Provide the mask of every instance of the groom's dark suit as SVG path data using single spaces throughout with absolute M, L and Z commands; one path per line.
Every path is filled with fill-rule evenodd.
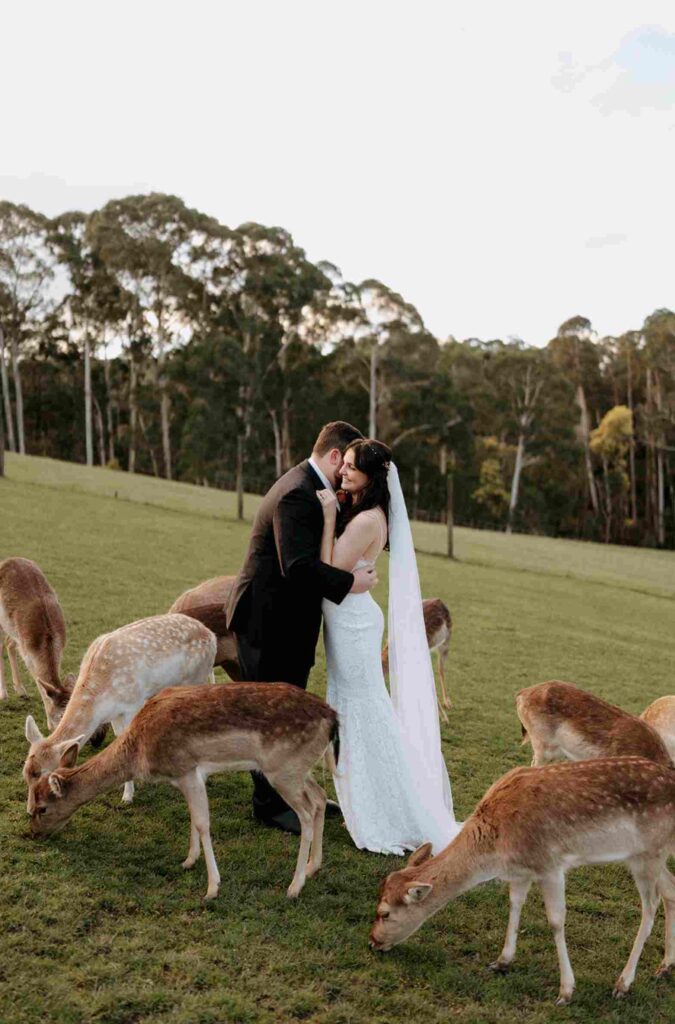
M 227 624 L 236 634 L 243 679 L 249 681 L 289 682 L 305 688 L 314 659 L 321 623 L 321 602 L 324 597 L 339 605 L 353 585 L 353 575 L 323 563 L 319 558 L 324 514 L 315 493 L 325 485 L 306 460 L 282 476 L 265 495 L 255 518 L 246 559 L 235 583 L 227 610 Z M 260 817 L 272 817 L 287 806 L 261 776 L 255 775 L 254 809 Z

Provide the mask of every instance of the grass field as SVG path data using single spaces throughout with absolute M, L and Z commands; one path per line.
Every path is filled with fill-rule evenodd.
M 675 983 L 651 978 L 663 952 L 663 922 L 660 914 L 629 999 L 618 1005 L 609 996 L 639 924 L 639 901 L 629 875 L 619 866 L 579 870 L 569 877 L 567 937 L 578 990 L 571 1008 L 555 1009 L 558 964 L 539 895 L 533 891 L 524 912 L 518 958 L 509 977 L 495 977 L 484 969 L 501 947 L 507 916 L 507 891 L 494 883 L 462 897 L 386 957 L 371 955 L 366 943 L 378 882 L 399 860 L 356 852 L 341 825 L 327 823 L 324 867 L 295 904 L 284 897 L 296 853 L 296 839 L 258 828 L 251 820 L 248 777 L 219 775 L 209 782 L 214 845 L 222 876 L 220 897 L 206 905 L 203 859 L 191 873 L 180 870 L 189 837 L 183 798 L 168 786 L 140 786 L 129 809 L 112 793 L 79 811 L 62 834 L 45 843 L 26 840 L 23 722 L 29 709 L 43 722 L 42 707 L 31 682 L 29 702 L 13 696 L 0 705 L 0 833 L 3 852 L 0 1022 L 56 1022 L 60 1024 L 239 1024 L 303 1021 L 327 1024 L 400 1024 L 404 1022 L 605 1021 L 650 1022 L 675 1020 Z M 490 783 L 513 765 L 528 763 L 512 703 L 521 686 L 553 677 L 574 681 L 635 712 L 675 687 L 675 557 L 669 554 L 457 530 L 457 562 L 442 559 L 444 528 L 417 525 L 423 593 L 447 601 L 455 623 L 449 674 L 455 707 L 442 735 L 459 817 L 465 817 Z M 11 455 L 0 488 L 0 558 L 20 554 L 37 560 L 59 594 L 70 630 L 64 668 L 72 671 L 95 635 L 142 616 L 165 610 L 182 589 L 207 576 L 237 570 L 247 543 L 248 525 L 233 522 L 234 498 L 220 492 Z M 322 694 L 326 668 L 320 651 L 311 687 Z

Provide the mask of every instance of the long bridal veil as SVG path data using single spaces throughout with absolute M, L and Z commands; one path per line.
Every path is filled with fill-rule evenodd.
M 411 529 L 397 467 L 391 462 L 388 474 L 390 498 L 389 523 L 389 601 L 388 634 L 391 696 L 410 756 L 418 796 L 438 830 L 433 840 L 434 852 L 453 838 L 459 830 L 454 816 L 449 777 L 442 753 L 434 673 L 426 636 L 418 571 Z

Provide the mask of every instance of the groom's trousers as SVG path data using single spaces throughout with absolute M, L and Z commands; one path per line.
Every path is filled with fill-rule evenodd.
M 242 673 L 242 680 L 252 682 L 277 682 L 281 680 L 306 689 L 311 666 L 305 669 L 297 663 L 283 664 L 283 645 L 276 646 L 270 659 L 265 657 L 266 651 L 251 646 L 246 636 L 237 634 L 237 642 L 238 656 Z M 251 774 L 254 786 L 253 801 L 254 814 L 261 819 L 271 818 L 289 809 L 287 804 L 261 773 L 254 770 Z

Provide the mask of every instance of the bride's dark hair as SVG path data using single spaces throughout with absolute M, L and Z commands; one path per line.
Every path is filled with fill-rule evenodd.
M 351 495 L 345 492 L 340 492 L 346 497 L 342 506 L 342 514 L 337 518 L 336 531 L 337 536 L 343 533 L 347 525 L 358 513 L 378 507 L 382 508 L 388 524 L 390 499 L 387 475 L 392 456 L 391 450 L 383 443 L 375 439 L 358 439 L 351 442 L 344 451 L 345 456 L 350 450 L 354 455 L 354 466 L 368 477 L 368 481 L 364 489 L 360 493 L 358 502 L 354 503 Z

